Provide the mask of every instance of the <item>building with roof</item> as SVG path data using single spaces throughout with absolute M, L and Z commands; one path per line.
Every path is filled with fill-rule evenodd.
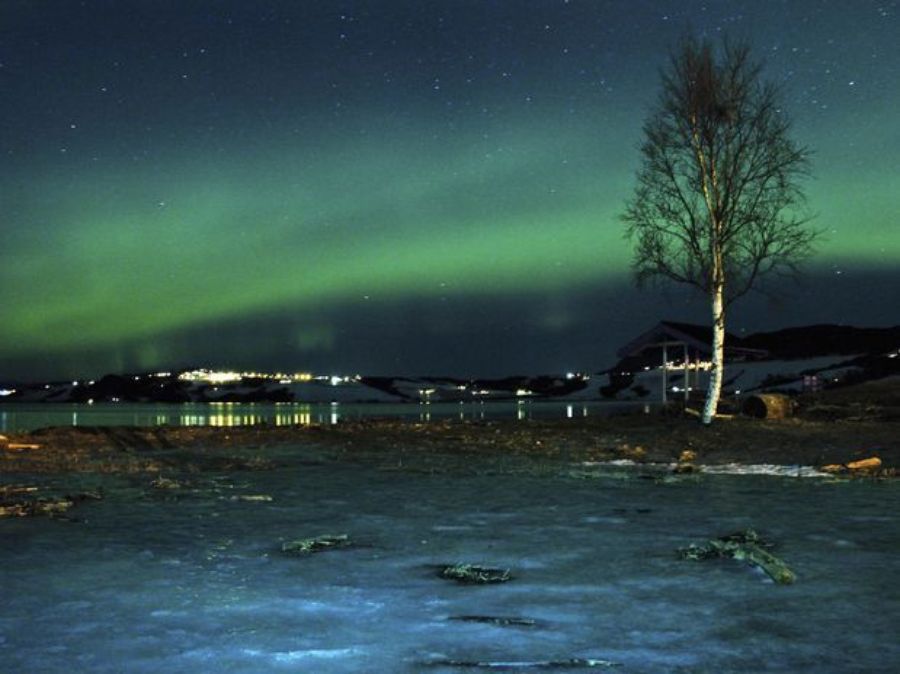
M 712 327 L 671 321 L 662 321 L 633 339 L 618 350 L 619 361 L 618 368 L 632 371 L 641 370 L 659 369 L 662 377 L 662 400 L 666 403 L 669 373 L 675 371 L 684 380 L 677 390 L 684 393 L 685 401 L 689 397 L 690 391 L 701 387 L 701 375 L 705 380 L 711 365 L 712 351 Z M 725 339 L 725 362 L 762 360 L 769 355 L 767 350 L 747 347 L 739 337 L 726 332 Z

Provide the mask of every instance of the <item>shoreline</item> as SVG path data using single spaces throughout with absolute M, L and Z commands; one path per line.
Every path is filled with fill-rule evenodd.
M 518 421 L 512 420 L 476 421 L 443 420 L 423 422 L 377 418 L 341 422 L 335 425 L 202 427 L 54 427 L 9 436 L 0 442 L 0 474 L 25 473 L 151 473 L 187 471 L 266 469 L 273 467 L 268 450 L 294 459 L 315 458 L 371 464 L 440 469 L 442 465 L 460 468 L 513 460 L 558 464 L 628 460 L 638 464 L 678 464 L 688 451 L 692 466 L 759 465 L 816 467 L 842 465 L 876 456 L 882 461 L 876 473 L 893 476 L 900 467 L 900 424 L 890 420 L 813 420 L 801 418 L 761 420 L 738 417 L 718 420 L 706 428 L 693 418 L 668 414 L 636 414 L 596 418 Z

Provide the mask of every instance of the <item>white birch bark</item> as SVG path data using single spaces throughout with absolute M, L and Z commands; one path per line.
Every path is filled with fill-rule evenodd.
M 724 372 L 724 350 L 725 322 L 724 299 L 723 295 L 724 283 L 715 283 L 712 293 L 712 317 L 713 321 L 712 358 L 712 366 L 710 372 L 709 386 L 702 416 L 702 422 L 706 425 L 710 424 L 715 415 L 720 397 Z

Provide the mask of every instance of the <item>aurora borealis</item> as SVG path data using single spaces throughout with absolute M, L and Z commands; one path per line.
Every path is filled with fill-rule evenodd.
M 83 375 L 195 364 L 387 373 L 504 374 L 608 367 L 616 347 L 660 318 L 703 321 L 704 301 L 683 289 L 637 292 L 629 278 L 630 251 L 618 216 L 632 189 L 643 118 L 655 97 L 667 50 L 689 27 L 702 35 L 746 38 L 766 64 L 766 77 L 780 83 L 797 140 L 815 150 L 806 195 L 824 237 L 801 285 L 775 285 L 773 295 L 736 304 L 728 326 L 735 333 L 815 322 L 885 325 L 900 323 L 900 196 L 900 49 L 900 5 L 897 1 L 494 0 L 330 2 L 90 0 L 8 0 L 0 6 L 0 304 L 0 379 Z

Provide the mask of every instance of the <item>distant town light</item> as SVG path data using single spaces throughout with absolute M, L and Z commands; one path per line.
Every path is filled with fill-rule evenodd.
M 242 378 L 240 373 L 232 371 L 218 371 L 214 372 L 210 372 L 207 379 L 212 383 L 222 383 L 238 381 Z
M 13 394 L 17 391 L 14 389 L 0 389 L 0 396 L 1 396 L 5 397 Z
M 335 385 L 341 381 L 349 381 L 350 377 L 328 376 L 316 376 L 308 372 L 299 372 L 291 374 L 282 372 L 268 373 L 253 371 L 213 371 L 203 368 L 184 372 L 178 374 L 178 379 L 183 381 L 202 382 L 217 384 L 233 382 L 239 382 L 244 379 L 264 379 L 277 381 L 281 384 L 290 384 L 296 382 L 305 382 L 315 380 L 328 381 Z M 172 375 L 168 372 L 161 372 L 154 375 L 160 377 L 167 377 Z
M 234 371 L 212 371 L 204 369 L 190 371 L 179 374 L 179 379 L 185 381 L 204 381 L 210 383 L 223 383 L 239 381 L 242 379 L 242 374 Z

